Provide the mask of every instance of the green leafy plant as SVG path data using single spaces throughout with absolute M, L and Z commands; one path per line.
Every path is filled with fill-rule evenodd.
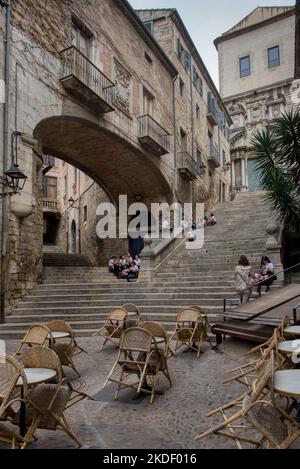
M 300 224 L 300 111 L 292 111 L 283 114 L 272 123 L 271 129 L 267 130 L 257 131 L 252 140 L 252 150 L 257 160 L 256 171 L 263 189 L 267 191 L 266 196 L 279 217 L 288 228 L 299 230 Z

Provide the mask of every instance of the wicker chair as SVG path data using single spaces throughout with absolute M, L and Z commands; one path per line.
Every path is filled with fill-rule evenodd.
M 56 371 L 56 378 L 57 382 L 61 382 L 63 378 L 63 373 L 60 361 L 58 356 L 55 351 L 51 349 L 44 346 L 37 346 L 30 348 L 21 353 L 20 357 L 20 361 L 24 368 L 47 368 Z
M 156 322 L 144 321 L 140 323 L 139 327 L 148 331 L 155 337 L 160 338 L 164 340 L 163 344 L 164 348 L 165 349 L 167 354 L 167 358 L 171 358 L 169 357 L 174 356 L 176 357 L 175 353 L 170 346 L 169 340 L 167 336 L 167 333 L 164 327 L 160 324 Z
M 87 351 L 80 346 L 78 344 L 75 337 L 75 334 L 70 324 L 62 320 L 54 320 L 47 324 L 47 326 L 50 330 L 52 332 L 64 332 L 69 333 L 72 343 L 73 350 L 73 354 L 72 356 L 74 357 L 82 353 L 87 353 Z
M 73 431 L 65 415 L 66 410 L 86 397 L 91 398 L 85 394 L 74 389 L 66 379 L 57 384 L 41 384 L 34 387 L 29 391 L 26 406 L 26 425 L 27 429 L 22 448 L 26 448 L 31 442 L 37 429 L 51 430 L 54 431 L 58 429 L 63 431 L 76 442 L 80 448 L 81 443 Z M 18 424 L 20 416 L 18 411 L 14 419 L 14 423 Z
M 261 354 L 256 360 L 252 361 L 228 371 L 228 373 L 235 373 L 235 375 L 230 378 L 226 379 L 222 384 L 227 384 L 232 382 L 237 381 L 242 384 L 251 389 L 252 382 L 256 379 L 258 373 L 266 360 L 268 360 L 274 350 L 276 363 L 276 368 L 282 367 L 285 360 L 286 362 L 286 357 L 282 357 L 278 350 L 278 344 L 282 339 L 279 335 L 280 331 L 279 328 L 274 330 L 274 334 L 267 343 L 269 344 L 260 351 Z
M 155 389 L 160 371 L 162 372 L 169 381 L 172 387 L 171 379 L 168 372 L 166 355 L 160 352 L 152 335 L 149 331 L 139 328 L 130 328 L 123 332 L 120 342 L 120 348 L 118 357 L 103 387 L 104 388 L 110 382 L 117 384 L 115 399 L 117 399 L 121 390 L 125 388 L 130 388 L 135 390 L 138 394 L 145 393 L 150 395 L 150 401 L 152 405 L 155 395 Z M 137 376 L 138 380 L 135 382 L 132 381 L 132 376 Z M 147 377 L 150 381 L 150 387 L 147 382 Z
M 261 447 L 265 439 L 264 437 L 257 438 L 257 434 L 256 430 L 246 418 L 247 413 L 252 408 L 255 403 L 259 402 L 262 397 L 266 403 L 270 401 L 266 399 L 269 392 L 271 402 L 273 397 L 272 391 L 273 387 L 272 383 L 274 374 L 274 352 L 272 352 L 270 358 L 264 364 L 257 378 L 252 384 L 250 392 L 239 397 L 235 400 L 207 415 L 211 416 L 219 413 L 224 421 L 196 437 L 197 442 L 209 436 L 217 435 L 229 438 L 235 441 L 238 448 L 242 450 L 242 443 L 246 443 L 257 448 Z M 237 410 L 231 415 L 227 415 L 226 411 L 233 408 Z M 237 426 L 238 420 L 242 420 Z M 256 437 L 252 436 L 254 431 Z M 249 430 L 251 434 L 248 436 Z
M 128 317 L 125 321 L 125 329 L 127 329 L 133 327 L 139 327 L 139 324 L 141 320 L 141 312 L 137 305 L 131 304 L 124 304 L 126 305 L 122 305 L 122 308 L 127 311 Z
M 199 358 L 201 351 L 201 346 L 203 341 L 207 340 L 210 342 L 207 332 L 207 328 L 208 328 L 206 320 L 202 317 L 198 309 L 191 308 L 187 308 L 180 311 L 177 316 L 176 327 L 175 331 L 169 341 L 176 340 L 175 352 L 184 346 L 197 352 L 197 358 Z
M 24 392 L 24 398 L 28 395 L 28 389 L 26 379 L 21 365 L 14 360 L 8 357 L 9 356 L 0 355 L 0 422 L 1 420 L 0 429 L 0 442 L 10 445 L 11 448 L 20 448 L 24 443 L 24 439 L 13 431 L 5 426 L 5 422 L 9 421 L 15 418 L 16 414 L 15 410 L 13 408 L 13 404 L 22 400 L 17 398 L 18 391 L 16 387 L 18 380 L 21 378 L 23 382 Z
M 42 347 L 48 340 L 51 347 L 54 342 L 50 329 L 46 325 L 38 324 L 32 324 L 21 341 L 19 348 L 13 356 L 13 359 L 20 354 L 23 347 L 25 344 L 29 347 L 41 345 Z
M 108 341 L 109 341 L 115 344 L 113 340 L 120 339 L 125 327 L 125 321 L 128 317 L 128 313 L 125 309 L 120 307 L 112 311 L 109 315 L 105 323 L 100 330 L 95 333 L 94 336 L 100 335 L 104 335 L 104 342 L 100 350 L 102 350 Z
M 80 374 L 75 365 L 73 358 L 83 352 L 88 353 L 78 345 L 75 339 L 74 331 L 70 325 L 64 321 L 59 320 L 55 320 L 47 324 L 48 328 L 53 332 L 66 332 L 70 336 L 62 341 L 56 341 L 55 338 L 52 347 L 57 354 L 60 360 L 62 366 L 71 367 L 80 378 Z

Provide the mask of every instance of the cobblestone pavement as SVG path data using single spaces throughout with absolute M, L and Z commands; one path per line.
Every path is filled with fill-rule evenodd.
M 221 346 L 222 353 L 216 353 L 207 346 L 198 361 L 194 352 L 183 352 L 170 360 L 170 370 L 173 381 L 173 387 L 169 389 L 167 381 L 162 377 L 159 386 L 166 394 L 157 397 L 151 406 L 147 397 L 139 403 L 131 404 L 115 401 L 109 396 L 106 402 L 84 400 L 66 412 L 74 430 L 81 440 L 84 448 L 131 449 L 169 449 L 226 448 L 236 447 L 227 439 L 216 437 L 206 439 L 200 442 L 195 442 L 194 437 L 220 420 L 206 417 L 207 412 L 241 394 L 246 389 L 236 382 L 225 386 L 221 384 L 226 376 L 226 371 L 237 366 L 245 360 L 243 353 L 249 349 L 249 344 L 230 339 Z M 82 377 L 78 381 L 71 370 L 66 370 L 67 377 L 74 379 L 73 385 L 93 396 L 99 393 L 117 355 L 117 348 L 110 344 L 100 353 L 99 348 L 100 338 L 78 338 L 79 342 L 88 352 L 77 357 L 76 361 Z M 38 431 L 38 441 L 31 447 L 42 448 L 76 448 L 75 444 L 63 432 Z M 7 346 L 8 353 L 12 353 L 17 347 L 17 341 L 8 341 Z M 300 447 L 298 442 L 295 447 Z

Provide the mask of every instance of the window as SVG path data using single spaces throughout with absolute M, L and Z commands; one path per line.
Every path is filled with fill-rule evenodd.
M 83 23 L 80 19 L 73 15 L 72 16 L 72 33 L 73 39 L 72 44 L 78 49 L 87 57 L 90 58 L 91 42 L 92 42 L 93 34 Z
M 143 95 L 143 111 L 144 115 L 148 115 L 153 116 L 154 102 L 154 98 L 149 91 L 144 88 Z
M 224 150 L 222 150 L 221 165 L 222 169 L 225 165 L 226 163 L 226 155 Z
M 64 178 L 64 198 L 66 198 L 67 194 L 67 175 L 65 175 Z
M 177 53 L 180 60 L 184 67 L 189 70 L 191 67 L 191 54 L 183 47 L 181 43 L 180 38 L 178 38 L 177 41 Z
M 248 76 L 251 74 L 250 63 L 250 56 L 245 56 L 247 57 L 244 57 L 239 60 L 240 66 L 240 78 Z
M 55 177 L 48 176 L 44 176 L 43 183 L 43 194 L 44 198 L 45 198 L 55 201 L 57 200 L 57 178 Z
M 144 25 L 150 34 L 153 35 L 154 31 L 154 25 L 153 21 L 147 21 L 143 23 L 145 24 Z
M 184 86 L 185 86 L 183 81 L 181 78 L 179 84 L 180 91 L 180 95 L 183 96 L 184 96 Z
M 202 163 L 202 156 L 201 152 L 197 147 L 197 153 L 196 151 L 197 157 L 197 162 L 201 167 Z
M 271 68 L 276 67 L 280 65 L 280 53 L 279 46 L 277 46 L 268 49 L 268 68 Z
M 186 152 L 187 150 L 187 135 L 185 131 L 181 128 L 180 129 L 181 145 L 181 150 L 182 152 Z
M 193 82 L 197 90 L 202 97 L 203 91 L 203 84 L 202 80 L 198 74 L 196 69 L 194 65 L 193 68 Z
M 151 65 L 152 65 L 153 61 L 151 57 L 145 52 L 145 58 L 147 62 Z
M 43 155 L 43 162 L 45 166 L 49 166 L 54 167 L 56 166 L 55 157 L 48 155 Z
M 196 118 L 199 119 L 200 119 L 200 108 L 198 104 L 196 104 Z
M 73 178 L 73 187 L 76 187 L 77 183 L 77 168 L 73 167 L 72 180 Z
M 83 219 L 84 223 L 86 223 L 88 218 L 88 210 L 86 205 L 84 206 L 84 210 Z

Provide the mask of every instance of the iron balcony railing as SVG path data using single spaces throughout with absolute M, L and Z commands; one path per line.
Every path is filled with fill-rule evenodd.
M 179 164 L 178 162 L 179 171 L 182 172 L 186 172 L 191 173 L 192 177 L 197 178 L 197 176 L 203 173 L 203 169 L 204 169 L 203 165 L 194 160 L 188 152 L 181 152 L 178 154 Z
M 114 105 L 115 87 L 114 83 L 102 73 L 100 69 L 92 62 L 78 49 L 74 46 L 71 46 L 61 51 L 63 62 L 63 67 L 61 80 L 65 80 L 69 77 L 74 76 L 97 95 L 111 107 Z
M 212 93 L 208 93 L 208 104 L 207 102 L 208 108 L 208 116 L 212 116 L 214 125 L 218 125 L 219 121 L 219 109 L 216 100 L 213 96 Z
M 169 153 L 170 150 L 169 145 L 169 133 L 156 121 L 149 115 L 145 115 L 138 118 L 139 124 L 139 136 L 140 140 L 145 141 L 148 139 L 152 140 L 154 143 L 158 144 L 161 149 L 161 153 Z
M 59 205 L 57 200 L 53 200 L 45 198 L 43 200 L 43 208 L 46 209 L 54 210 L 58 210 Z

